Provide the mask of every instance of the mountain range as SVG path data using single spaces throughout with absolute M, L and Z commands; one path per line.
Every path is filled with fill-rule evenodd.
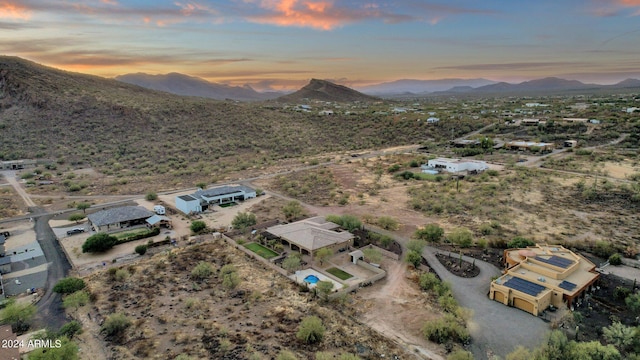
M 189 96 L 195 96 L 223 100 L 228 99 L 244 101 L 252 101 L 272 99 L 281 96 L 283 93 L 273 92 L 257 92 L 248 85 L 240 87 L 210 82 L 204 79 L 174 72 L 174 73 L 154 75 L 143 73 L 135 73 L 116 76 L 116 80 L 154 90 L 162 91 L 178 95 Z
M 248 86 L 233 86 L 210 82 L 204 79 L 177 73 L 172 73 L 161 75 L 153 75 L 142 73 L 115 76 L 116 80 L 151 89 L 179 95 L 204 97 L 220 100 L 259 101 L 279 98 L 282 102 L 292 102 L 306 98 L 325 101 L 374 101 L 374 96 L 387 97 L 405 97 L 449 95 L 476 95 L 531 94 L 585 91 L 594 92 L 606 90 L 640 89 L 640 80 L 628 79 L 613 85 L 588 84 L 575 80 L 568 80 L 555 77 L 550 77 L 517 83 L 497 82 L 483 78 L 467 79 L 416 80 L 407 79 L 361 87 L 353 89 L 324 80 L 312 79 L 308 85 L 293 93 L 284 95 L 280 92 L 259 92 Z

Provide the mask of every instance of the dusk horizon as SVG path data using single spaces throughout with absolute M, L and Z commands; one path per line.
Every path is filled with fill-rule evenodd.
M 356 88 L 400 80 L 479 79 L 515 83 L 549 77 L 606 85 L 613 84 L 629 78 L 640 78 L 640 65 L 636 24 L 640 11 L 640 0 L 627 0 L 578 2 L 526 1 L 510 4 L 491 1 L 480 4 L 463 0 L 445 3 L 409 1 L 363 3 L 352 1 L 260 0 L 229 1 L 221 3 L 206 1 L 169 2 L 92 0 L 82 4 L 53 3 L 45 0 L 7 1 L 0 5 L 0 41 L 5 55 L 16 56 L 60 69 L 111 78 L 130 73 L 165 74 L 174 72 L 234 86 L 249 85 L 258 91 L 298 89 L 314 77 Z

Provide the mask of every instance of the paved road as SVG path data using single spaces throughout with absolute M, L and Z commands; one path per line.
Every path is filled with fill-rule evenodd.
M 471 350 L 475 359 L 487 359 L 493 354 L 503 358 L 518 346 L 522 345 L 531 349 L 541 345 L 550 329 L 548 324 L 526 312 L 510 307 L 505 306 L 488 298 L 489 285 L 493 276 L 500 275 L 501 271 L 493 265 L 476 259 L 475 263 L 480 269 L 480 274 L 473 278 L 461 278 L 449 272 L 437 259 L 435 254 L 442 251 L 432 247 L 426 247 L 422 254 L 429 264 L 442 280 L 450 283 L 454 296 L 460 305 L 473 310 L 474 314 L 468 325 L 472 338 Z M 367 225 L 371 230 L 391 236 L 402 245 L 404 252 L 409 239 L 373 226 Z M 473 259 L 464 256 L 462 259 L 473 263 Z
M 54 285 L 61 279 L 67 275 L 71 267 L 58 242 L 53 231 L 48 223 L 50 216 L 40 216 L 34 217 L 35 223 L 35 228 L 37 239 L 49 264 L 46 284 L 44 289 L 45 293 L 37 305 L 38 311 L 35 320 L 36 326 L 58 329 L 67 321 L 66 316 L 62 307 L 62 300 L 60 295 L 52 291 Z M 37 215 L 46 214 L 45 210 L 37 208 L 33 208 L 33 213 Z

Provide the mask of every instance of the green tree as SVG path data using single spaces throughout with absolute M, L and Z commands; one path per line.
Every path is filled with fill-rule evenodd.
M 399 222 L 395 219 L 389 216 L 380 216 L 377 221 L 377 225 L 386 230 L 397 230 L 399 227 Z
M 190 231 L 191 229 L 192 233 L 197 234 L 206 231 L 207 227 L 206 223 L 203 221 L 199 220 L 195 220 L 194 222 L 193 220 L 190 226 Z
M 610 265 L 615 265 L 613 266 L 621 265 L 622 263 L 622 258 L 620 254 L 619 253 L 615 253 L 611 255 L 608 260 Z
M 76 213 L 77 214 L 71 214 L 68 218 L 69 221 L 72 221 L 77 223 L 81 220 L 85 218 L 85 216 L 84 214 L 80 214 Z
M 141 256 L 145 254 L 147 252 L 148 246 L 144 244 L 143 244 L 135 247 L 135 252 Z
M 91 204 L 86 202 L 80 202 L 82 203 L 78 203 L 76 207 L 78 210 L 82 210 L 84 214 L 85 212 L 86 214 L 86 209 L 90 208 L 91 206 Z
M 492 139 L 488 137 L 484 137 L 481 141 L 481 146 L 484 151 L 485 149 L 485 152 L 494 150 L 493 149 L 494 143 L 493 139 Z
M 531 240 L 523 237 L 518 236 L 511 240 L 507 245 L 508 248 L 525 248 L 529 246 L 534 246 L 535 244 L 536 243 Z
M 290 272 L 292 272 L 296 270 L 300 267 L 301 263 L 300 257 L 296 256 L 289 255 L 282 263 L 282 267 Z
M 316 316 L 308 316 L 303 319 L 299 327 L 296 337 L 300 340 L 308 344 L 316 343 L 322 341 L 324 335 L 325 329 L 322 323 L 322 320 Z
M 316 288 L 322 295 L 322 297 L 326 299 L 328 295 L 333 289 L 334 285 L 332 281 L 320 281 L 316 283 Z
M 379 243 L 383 248 L 388 249 L 391 244 L 393 243 L 394 239 L 391 237 L 387 235 L 381 235 L 379 241 Z
M 257 221 L 255 214 L 248 212 L 239 212 L 232 221 L 232 226 L 236 229 L 240 230 L 244 230 L 250 227 L 256 225 Z
M 35 305 L 27 303 L 17 303 L 12 298 L 1 312 L 0 310 L 0 322 L 4 324 L 9 324 L 15 333 L 21 333 L 25 332 L 29 329 L 31 321 L 36 313 L 37 310 Z
M 109 235 L 105 233 L 98 233 L 89 237 L 82 246 L 82 253 L 93 252 L 103 252 L 108 250 L 115 246 L 117 242 L 117 238 L 113 236 Z
M 599 341 L 581 342 L 571 341 L 568 348 L 565 359 L 570 360 L 621 360 L 622 358 L 618 350 L 612 345 L 602 345 Z
M 365 259 L 370 263 L 379 264 L 382 259 L 382 255 L 380 251 L 378 249 L 374 248 L 367 248 L 363 250 L 362 249 Z
M 448 236 L 448 240 L 454 244 L 456 244 L 464 248 L 469 247 L 473 244 L 473 234 L 468 228 L 460 227 L 462 228 L 457 228 L 452 231 Z
M 428 224 L 423 228 L 419 229 L 413 234 L 416 239 L 428 241 L 434 243 L 439 243 L 444 235 L 444 231 L 439 225 L 435 224 Z
M 83 290 L 75 292 L 64 297 L 63 302 L 63 307 L 69 309 L 67 308 L 77 309 L 89 303 L 90 298 L 89 293 Z
M 628 350 L 633 344 L 636 336 L 636 329 L 632 327 L 627 326 L 617 321 L 608 326 L 603 328 L 603 336 L 606 341 L 611 344 L 624 351 Z
M 412 250 L 408 251 L 405 257 L 405 261 L 410 264 L 417 268 L 419 267 L 422 261 L 422 255 Z
M 42 347 L 37 348 L 32 351 L 28 354 L 28 360 L 75 360 L 79 359 L 78 354 L 79 349 L 77 344 L 66 337 L 63 337 L 57 340 L 61 341 L 60 342 L 60 346 Z
M 132 323 L 130 319 L 123 314 L 119 313 L 115 313 L 108 316 L 104 322 L 101 328 L 101 332 L 105 333 L 106 336 L 120 336 Z
M 154 201 L 158 199 L 158 196 L 156 192 L 150 191 L 145 195 L 145 199 L 148 201 Z
M 53 286 L 53 291 L 57 293 L 64 294 L 69 294 L 74 293 L 85 288 L 86 284 L 83 279 L 79 278 L 71 277 L 67 277 L 58 281 L 54 287 Z
M 193 278 L 200 281 L 204 280 L 208 278 L 212 275 L 214 270 L 212 265 L 208 262 L 200 261 L 192 271 L 191 274 L 192 278 Z
M 316 251 L 315 256 L 320 262 L 322 265 L 323 263 L 323 262 L 327 260 L 333 255 L 333 251 L 329 248 L 327 246 Z
M 292 221 L 301 217 L 304 212 L 304 209 L 300 202 L 293 200 L 291 201 L 290 201 L 284 206 L 282 210 L 285 217 L 287 221 Z
M 639 293 L 635 293 L 626 297 L 625 302 L 627 306 L 632 312 L 636 314 L 640 313 L 640 295 Z

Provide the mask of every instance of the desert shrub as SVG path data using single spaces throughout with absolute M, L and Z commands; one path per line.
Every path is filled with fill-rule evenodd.
M 204 280 L 208 278 L 212 275 L 214 270 L 212 265 L 209 263 L 201 261 L 196 266 L 192 271 L 191 274 L 192 277 L 197 280 Z
M 631 289 L 628 288 L 624 286 L 617 286 L 614 290 L 613 295 L 614 299 L 619 300 L 623 300 L 627 298 L 631 293 Z
M 124 269 L 119 269 L 115 272 L 114 277 L 114 279 L 119 282 L 122 282 L 128 279 L 130 275 L 128 271 Z
M 436 320 L 427 322 L 422 329 L 424 336 L 431 341 L 441 344 L 451 341 L 463 344 L 468 342 L 470 339 L 470 335 L 467 329 L 451 314 L 446 314 L 444 317 Z
M 321 319 L 316 316 L 308 316 L 303 319 L 296 334 L 296 336 L 299 340 L 309 344 L 318 342 L 322 341 L 324 335 L 325 329 L 322 323 Z
M 484 235 L 490 235 L 493 233 L 494 229 L 491 225 L 490 223 L 483 223 L 479 228 L 481 234 Z
M 483 249 L 486 249 L 488 245 L 488 241 L 486 239 L 482 238 L 477 241 L 477 246 Z
M 240 284 L 241 280 L 237 272 L 232 272 L 223 275 L 223 280 L 222 282 L 223 286 L 229 289 L 234 289 Z
M 525 248 L 529 246 L 534 246 L 535 244 L 536 243 L 531 240 L 527 239 L 523 237 L 516 237 L 509 242 L 508 241 L 507 247 L 510 248 Z
M 64 336 L 70 339 L 71 339 L 77 334 L 83 333 L 82 332 L 82 326 L 80 322 L 73 320 L 63 325 L 58 331 L 58 335 L 60 336 Z
M 619 253 L 615 253 L 610 256 L 609 256 L 608 260 L 611 266 L 612 265 L 621 265 L 622 263 L 622 258 L 620 254 Z
M 76 309 L 85 305 L 89 303 L 90 298 L 89 293 L 83 290 L 81 290 L 68 295 L 63 299 L 63 307 Z
M 239 212 L 232 221 L 232 225 L 234 229 L 243 230 L 255 225 L 257 221 L 255 214 L 248 212 Z
M 381 235 L 378 241 L 381 246 L 386 249 L 394 242 L 393 238 L 387 235 Z
M 195 234 L 197 234 L 206 231 L 207 227 L 206 223 L 203 221 L 199 220 L 195 220 L 194 222 L 193 220 L 190 226 L 190 230 Z
M 118 313 L 114 313 L 116 314 L 109 315 L 104 322 L 101 328 L 101 332 L 108 336 L 116 336 L 120 335 L 132 324 L 131 320 L 127 318 L 124 314 Z
M 612 255 L 616 252 L 616 250 L 612 244 L 606 241 L 596 241 L 592 250 L 593 254 L 599 257 L 603 258 L 607 258 Z
M 609 326 L 602 329 L 604 339 L 609 343 L 624 351 L 628 349 L 633 345 L 636 335 L 636 331 L 633 327 L 627 326 L 623 324 L 618 321 L 616 321 Z
M 84 214 L 74 213 L 76 214 L 71 214 L 68 218 L 69 221 L 78 222 L 86 217 L 85 216 Z
M 486 171 L 486 175 L 487 174 L 490 176 L 494 177 L 499 175 L 499 174 L 498 170 L 492 169 L 490 169 Z
M 389 216 L 380 216 L 377 221 L 377 225 L 386 230 L 396 230 L 399 228 L 399 224 L 397 220 Z
M 117 241 L 117 244 L 120 244 L 132 241 L 134 241 L 154 236 L 158 235 L 160 233 L 160 229 L 158 227 L 154 227 L 153 229 L 147 231 L 131 234 L 133 235 L 128 236 Z
M 423 240 L 410 240 L 407 245 L 408 250 L 413 251 L 419 254 L 421 254 L 423 250 L 427 243 Z
M 287 203 L 282 209 L 283 213 L 284 214 L 287 221 L 291 221 L 301 217 L 304 212 L 304 209 L 300 202 L 296 201 L 297 200 L 292 200 Z
M 379 264 L 382 259 L 382 255 L 380 251 L 378 249 L 374 248 L 367 248 L 363 250 L 363 252 L 364 258 L 370 263 L 372 263 Z
M 464 248 L 469 247 L 473 244 L 473 233 L 467 228 L 462 227 L 453 230 L 448 236 L 448 240 L 454 244 L 456 244 Z
M 276 359 L 277 360 L 297 360 L 297 357 L 291 352 L 287 350 L 282 350 L 278 355 Z
M 330 215 L 326 216 L 326 220 L 337 224 L 348 231 L 352 232 L 362 227 L 362 222 L 356 217 L 352 215 L 345 215 L 340 216 L 336 215 Z
M 474 360 L 473 355 L 473 354 L 465 350 L 459 349 L 458 349 L 447 356 L 446 360 Z
M 72 277 L 69 277 L 62 279 L 57 282 L 53 289 L 54 292 L 62 294 L 69 294 L 74 293 L 85 288 L 86 285 L 83 279 Z
M 59 345 L 48 347 L 50 346 L 40 347 L 35 349 L 28 354 L 28 360 L 74 360 L 78 359 L 78 354 L 79 350 L 78 346 L 75 342 L 70 340 L 66 337 L 61 337 Z
M 420 275 L 419 280 L 419 285 L 421 289 L 426 291 L 434 289 L 440 282 L 440 281 L 435 274 L 431 273 L 424 273 Z
M 399 164 L 395 164 L 391 166 L 387 169 L 388 174 L 389 173 L 392 173 L 398 171 L 400 169 L 400 165 Z
M 153 201 L 158 199 L 158 197 L 157 193 L 150 191 L 152 192 L 148 192 L 145 196 L 145 199 L 148 201 Z
M 414 233 L 414 237 L 420 240 L 424 240 L 435 243 L 439 243 L 444 235 L 444 231 L 439 225 L 435 224 L 428 224 L 423 228 L 419 229 Z
M 143 244 L 144 245 L 139 245 L 135 247 L 135 252 L 140 255 L 142 256 L 143 255 L 147 252 L 148 246 Z
M 635 293 L 637 294 L 632 294 L 628 295 L 625 299 L 625 303 L 629 309 L 630 310 L 636 314 L 640 313 L 640 294 Z
M 458 303 L 450 292 L 444 294 L 438 298 L 438 303 L 444 311 L 451 313 L 454 313 L 458 308 Z
M 408 251 L 405 257 L 405 261 L 410 264 L 417 268 L 419 267 L 422 261 L 422 255 L 415 251 L 412 250 Z
M 116 237 L 109 235 L 105 233 L 98 233 L 89 237 L 82 246 L 82 253 L 93 252 L 102 252 L 106 251 L 110 249 L 117 244 L 118 240 Z

